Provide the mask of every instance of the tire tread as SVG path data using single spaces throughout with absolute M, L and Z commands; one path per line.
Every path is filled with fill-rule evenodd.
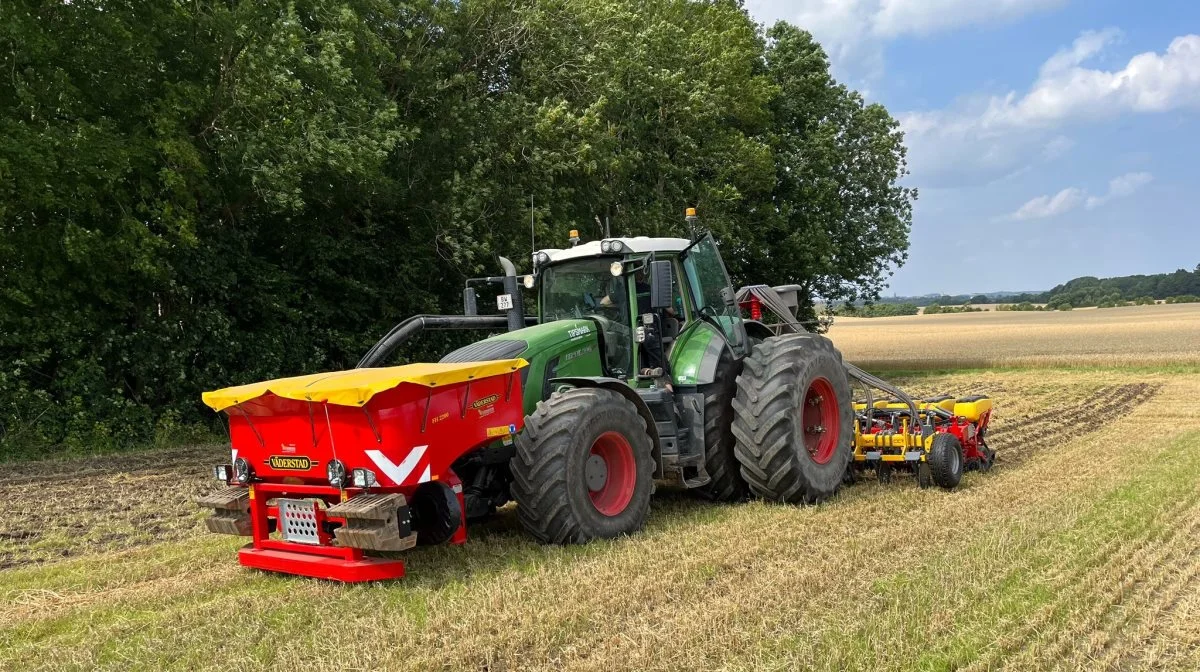
M 831 381 L 839 398 L 840 437 L 848 447 L 853 425 L 848 381 L 845 376 L 840 354 L 828 339 L 815 334 L 790 334 L 767 339 L 757 346 L 745 361 L 742 372 L 737 378 L 732 431 L 735 438 L 735 455 L 741 466 L 740 471 L 752 493 L 765 499 L 793 503 L 817 503 L 833 495 L 841 484 L 844 471 L 852 454 L 848 449 L 836 450 L 830 469 L 836 469 L 837 478 L 831 483 L 817 483 L 799 454 L 805 447 L 795 445 L 797 418 L 797 400 L 805 391 L 797 389 L 811 374 L 812 367 L 821 365 L 819 360 L 832 357 L 839 372 Z

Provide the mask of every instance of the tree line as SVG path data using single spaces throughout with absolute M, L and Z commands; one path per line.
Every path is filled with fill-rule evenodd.
M 721 242 L 735 282 L 800 283 L 808 297 L 850 300 L 877 298 L 889 268 L 905 261 L 914 192 L 899 182 L 907 171 L 902 135 L 889 112 L 832 79 L 825 53 L 806 31 L 785 23 L 759 27 L 736 0 L 292 0 L 159 3 L 130 0 L 8 1 L 0 5 L 0 446 L 0 456 L 125 446 L 214 421 L 198 402 L 202 390 L 277 376 L 349 367 L 383 331 L 410 313 L 458 311 L 464 278 L 497 273 L 497 254 L 528 263 L 532 235 L 540 246 L 561 246 L 571 228 L 593 239 L 608 226 L 615 235 L 680 235 L 684 206 L 694 206 Z
M 1200 263 L 1191 271 L 1181 269 L 1168 273 L 1100 278 L 1089 276 L 1074 279 L 1044 292 L 937 295 L 914 297 L 882 297 L 873 301 L 871 306 L 863 304 L 839 305 L 835 311 L 847 314 L 858 314 L 869 308 L 866 316 L 916 314 L 915 308 L 926 307 L 936 304 L 941 307 L 966 305 L 999 304 L 1006 310 L 1035 310 L 1036 304 L 1069 305 L 1077 307 L 1112 306 L 1131 303 L 1144 304 L 1162 301 L 1169 303 L 1188 303 L 1194 297 L 1200 296 Z
M 1169 303 L 1186 302 L 1189 298 L 1200 295 L 1200 264 L 1192 271 L 1179 269 L 1172 273 L 1124 276 L 1111 278 L 1081 277 L 1055 287 L 1038 298 L 1049 307 L 1058 308 L 1063 306 L 1078 307 L 1094 306 L 1111 307 L 1132 302 L 1142 304 L 1163 300 Z

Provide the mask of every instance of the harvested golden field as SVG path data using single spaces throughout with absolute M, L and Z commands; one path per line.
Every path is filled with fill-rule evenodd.
M 1 532 L 6 569 L 0 570 L 0 669 L 273 669 L 556 670 L 1033 669 L 1200 670 L 1200 407 L 1195 402 L 1200 374 L 1110 370 L 972 371 L 904 379 L 914 392 L 984 392 L 999 400 L 992 444 L 1000 453 L 995 471 L 968 474 L 958 491 L 920 490 L 909 477 L 884 485 L 868 479 L 821 506 L 711 505 L 674 492 L 658 494 L 647 530 L 635 537 L 577 547 L 540 547 L 521 534 L 511 509 L 473 533 L 466 547 L 420 548 L 408 554 L 410 576 L 396 583 L 352 587 L 252 572 L 235 564 L 236 539 L 203 534 L 185 496 L 210 487 L 205 465 L 226 455 L 220 446 L 79 462 L 16 465 L 0 491 L 10 510 Z
M 1079 310 L 1064 312 L 992 312 L 928 315 L 885 318 L 836 318 L 829 335 L 849 360 L 869 369 L 913 370 L 976 367 L 1129 366 L 1200 365 L 1200 304 L 1177 304 Z

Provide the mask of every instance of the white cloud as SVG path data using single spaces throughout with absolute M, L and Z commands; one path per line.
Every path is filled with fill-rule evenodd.
M 1063 135 L 1058 135 L 1047 142 L 1042 152 L 1042 156 L 1045 160 L 1050 161 L 1063 157 L 1075 146 L 1075 141 Z
M 885 41 L 908 35 L 925 35 L 970 25 L 1015 19 L 1028 14 L 1065 5 L 1069 0 L 749 0 L 746 5 L 754 16 L 768 23 L 781 18 L 813 33 L 829 54 L 836 67 L 881 74 Z
M 1122 69 L 1110 71 L 1088 68 L 1083 65 L 1119 38 L 1117 30 L 1083 33 L 1073 44 L 1050 57 L 1041 67 L 1037 78 L 1026 92 L 966 99 L 947 109 L 899 114 L 911 151 L 913 170 L 918 182 L 985 182 L 1022 168 L 1040 155 L 1048 159 L 1069 148 L 1055 131 L 1073 122 L 1111 118 L 1124 114 L 1155 113 L 1179 109 L 1200 109 L 1200 35 L 1191 34 L 1175 38 L 1163 53 L 1149 52 L 1133 56 Z
M 873 32 L 870 17 L 879 5 L 877 0 L 752 0 L 748 4 L 752 14 L 770 23 L 778 19 L 786 20 L 812 33 L 825 49 L 837 70 L 847 69 L 856 74 L 867 72 L 873 75 L 882 74 L 883 47 Z
M 1084 201 L 1085 192 L 1077 188 L 1067 188 L 1052 196 L 1045 195 L 1034 198 L 1022 205 L 1011 217 L 1017 220 L 1025 220 L 1047 218 L 1068 212 L 1076 208 Z
M 1088 209 L 1093 209 L 1115 199 L 1131 196 L 1153 180 L 1153 175 L 1145 172 L 1137 172 L 1123 175 L 1110 180 L 1107 193 L 1101 196 L 1089 196 L 1085 189 L 1074 187 L 1065 188 L 1054 195 L 1043 195 L 1029 200 L 1008 217 L 1000 219 L 1022 220 L 1043 219 L 1065 214 L 1083 205 Z
M 992 101 L 985 117 L 987 123 L 1026 126 L 1043 126 L 1069 119 L 1113 116 L 1125 112 L 1160 112 L 1185 107 L 1200 106 L 1200 35 L 1188 35 L 1175 38 L 1163 54 L 1148 52 L 1134 56 L 1122 70 L 1112 72 L 1082 67 L 1082 63 L 1096 54 L 1115 38 L 1115 30 L 1102 33 L 1084 33 L 1070 50 L 1060 51 L 1043 66 L 1041 75 L 1030 91 L 1020 98 L 1013 94 Z
M 1114 28 L 1109 28 L 1099 31 L 1084 31 L 1073 43 L 1071 47 L 1062 49 L 1044 63 L 1040 70 L 1041 79 L 1047 79 L 1080 65 L 1099 53 L 1106 47 L 1120 38 L 1120 31 Z
M 1087 209 L 1094 209 L 1114 199 L 1131 196 L 1154 179 L 1151 173 L 1145 172 L 1135 172 L 1120 176 L 1110 181 L 1107 194 L 1100 196 L 1092 196 L 1087 199 L 1086 205 Z

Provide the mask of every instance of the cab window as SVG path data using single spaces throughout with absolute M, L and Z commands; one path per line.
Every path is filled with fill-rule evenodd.
M 688 279 L 691 296 L 697 313 L 714 323 L 724 332 L 731 347 L 739 354 L 744 354 L 746 341 L 740 310 L 736 304 L 726 304 L 727 293 L 732 291 L 729 279 L 712 235 L 707 235 L 683 252 L 684 269 Z

